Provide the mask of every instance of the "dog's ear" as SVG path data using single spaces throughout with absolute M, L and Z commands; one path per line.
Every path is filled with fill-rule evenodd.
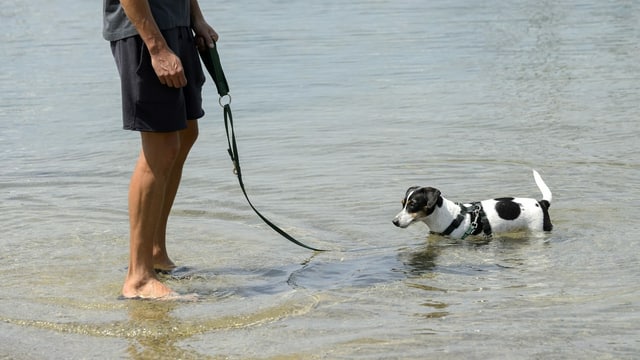
M 421 189 L 425 195 L 426 199 L 427 199 L 426 208 L 428 210 L 434 209 L 436 205 L 439 205 L 439 202 L 441 197 L 441 193 L 438 189 L 430 187 L 426 187 L 426 188 Z

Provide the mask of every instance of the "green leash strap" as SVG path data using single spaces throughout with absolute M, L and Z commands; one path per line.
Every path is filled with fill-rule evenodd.
M 221 65 L 220 59 L 217 50 L 217 45 L 214 41 L 213 47 L 200 51 L 200 55 L 203 62 L 208 72 L 211 76 L 216 86 L 218 92 L 221 98 L 229 94 L 229 87 Z
M 275 231 L 291 242 L 299 246 L 315 251 L 326 251 L 308 246 L 297 240 L 270 221 L 257 210 L 250 200 L 245 189 L 239 159 L 232 114 L 230 104 L 222 104 L 222 97 L 229 96 L 230 103 L 229 87 L 222 68 L 217 50 L 217 46 L 214 42 L 214 47 L 200 51 L 201 58 L 206 68 L 213 80 L 220 96 L 219 102 L 223 109 L 225 127 L 228 143 L 228 152 L 234 166 L 234 172 L 237 176 L 240 187 L 249 205 L 262 220 Z

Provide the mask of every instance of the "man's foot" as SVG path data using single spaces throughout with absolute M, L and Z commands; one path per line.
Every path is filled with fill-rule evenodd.
M 176 268 L 177 266 L 170 260 L 166 261 L 154 261 L 154 270 L 165 273 L 166 272 L 170 272 Z
M 142 282 L 138 282 L 126 280 L 122 290 L 122 298 L 129 299 L 157 299 L 162 298 L 171 294 L 175 294 L 170 288 L 155 278 L 150 279 Z
M 175 265 L 167 266 L 169 265 L 164 265 L 154 264 L 154 269 L 156 272 L 157 273 L 161 273 L 166 274 L 170 273 L 178 267 Z
M 184 294 L 180 294 L 176 292 L 172 292 L 164 296 L 155 298 L 149 298 L 141 296 L 130 297 L 126 297 L 122 295 L 118 297 L 118 300 L 141 300 L 160 301 L 164 301 L 187 302 L 197 302 L 200 298 L 197 293 Z
M 154 268 L 156 271 L 163 272 L 170 272 L 173 270 L 177 267 L 173 261 L 167 256 L 163 256 L 157 255 L 159 256 L 154 256 L 153 260 L 154 262 Z

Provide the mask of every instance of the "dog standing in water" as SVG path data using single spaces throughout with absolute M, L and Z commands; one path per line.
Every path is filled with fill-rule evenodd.
M 553 226 L 550 220 L 548 209 L 552 200 L 552 193 L 537 171 L 533 170 L 534 179 L 542 194 L 542 200 L 537 200 L 532 198 L 504 197 L 463 204 L 451 201 L 443 197 L 438 189 L 430 187 L 419 187 L 415 186 L 408 189 L 402 202 L 403 208 L 393 220 L 393 224 L 401 228 L 405 228 L 417 221 L 422 221 L 428 226 L 431 232 L 457 239 L 463 239 L 471 235 L 483 235 L 490 238 L 494 234 L 521 231 L 551 231 Z

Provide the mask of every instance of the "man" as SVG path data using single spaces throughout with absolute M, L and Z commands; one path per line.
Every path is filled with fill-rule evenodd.
M 122 290 L 123 298 L 139 298 L 162 299 L 176 297 L 175 293 L 158 279 L 155 270 L 172 270 L 175 265 L 167 253 L 165 241 L 167 220 L 180 183 L 183 165 L 198 135 L 198 119 L 204 115 L 201 105 L 201 93 L 204 77 L 196 47 L 212 47 L 218 36 L 214 29 L 205 21 L 197 0 L 104 0 L 104 38 L 111 42 L 111 47 L 121 79 L 124 129 L 139 131 L 141 136 L 141 151 L 131 179 L 129 191 L 130 257 L 127 275 Z

